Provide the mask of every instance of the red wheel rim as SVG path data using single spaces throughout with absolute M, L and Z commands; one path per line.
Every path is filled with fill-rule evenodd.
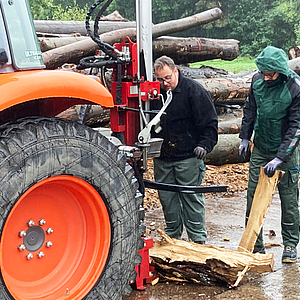
M 23 194 L 14 206 L 7 219 L 1 237 L 1 254 L 0 259 L 2 276 L 6 286 L 13 297 L 18 300 L 45 299 L 53 300 L 66 299 L 82 299 L 91 289 L 95 284 L 103 270 L 108 256 L 111 239 L 110 219 L 104 201 L 94 188 L 86 182 L 73 176 L 56 176 L 44 180 L 36 184 Z M 26 237 L 22 236 L 22 231 L 26 232 Z M 33 227 L 29 222 L 30 220 L 34 222 Z M 40 220 L 46 220 L 45 224 Z

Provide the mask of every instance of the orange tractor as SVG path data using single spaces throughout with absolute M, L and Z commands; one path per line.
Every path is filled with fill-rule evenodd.
M 119 44 L 111 46 L 101 42 L 97 34 L 98 24 L 95 20 L 94 35 L 87 24 L 89 34 L 102 50 L 97 56 L 82 59 L 78 68 L 113 68 L 113 79 L 111 93 L 98 80 L 83 74 L 59 70 L 45 70 L 27 0 L 0 0 L 0 180 L 1 184 L 0 195 L 0 299 L 37 300 L 85 299 L 118 300 L 130 292 L 130 283 L 136 278 L 135 266 L 140 264 L 141 258 L 138 252 L 144 245 L 142 237 L 144 233 L 143 216 L 143 192 L 146 184 L 141 175 L 146 169 L 147 157 L 158 155 L 161 141 L 151 139 L 150 131 L 152 127 L 159 130 L 159 118 L 171 100 L 171 94 L 166 101 L 163 109 L 149 121 L 149 101 L 159 98 L 159 83 L 152 80 L 152 53 L 152 32 L 138 32 L 140 43 L 134 44 L 128 38 Z M 61 112 L 78 103 L 85 109 L 94 104 L 111 109 L 111 128 L 114 137 L 108 138 L 97 131 L 84 125 L 85 113 L 83 109 L 81 122 L 77 123 L 55 117 Z M 151 12 L 151 1 L 144 1 L 150 8 L 141 7 L 141 0 L 137 0 L 137 8 L 141 14 Z M 91 9 L 87 16 L 88 21 L 93 10 L 103 1 L 99 0 Z M 148 17 L 140 16 L 140 23 Z M 146 59 L 140 60 L 141 53 Z M 96 19 L 102 14 L 102 9 Z

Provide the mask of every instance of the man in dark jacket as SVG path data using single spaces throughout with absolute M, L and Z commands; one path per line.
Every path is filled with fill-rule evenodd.
M 156 136 L 164 139 L 162 146 L 160 158 L 154 159 L 154 177 L 157 182 L 173 184 L 188 185 L 200 185 L 204 178 L 205 172 L 204 160 L 207 153 L 211 151 L 217 142 L 218 137 L 217 128 L 217 115 L 211 98 L 209 94 L 200 84 L 193 80 L 182 76 L 175 65 L 173 60 L 163 55 L 154 62 L 154 69 L 157 79 L 161 84 L 161 89 L 164 99 L 166 99 L 166 92 L 171 90 L 173 98 L 166 110 L 166 115 L 161 118 L 161 123 L 162 131 Z M 198 243 L 205 243 L 207 234 L 205 227 L 205 207 L 203 194 L 188 194 L 165 191 L 159 191 L 159 196 L 163 209 L 166 225 L 165 231 L 170 237 L 180 239 L 183 231 L 183 225 L 185 226 L 189 239 Z M 162 101 L 151 101 L 152 109 L 160 109 L 162 105 Z
M 282 212 L 281 217 L 282 234 L 284 249 L 282 257 L 282 262 L 295 262 L 297 259 L 297 252 L 296 247 L 299 241 L 299 220 L 298 197 L 299 157 L 298 147 L 300 134 L 300 84 L 298 76 L 288 68 L 286 56 L 283 50 L 271 46 L 267 46 L 256 59 L 255 62 L 260 72 L 256 73 L 253 77 L 249 93 L 244 109 L 244 113 L 240 137 L 242 139 L 239 151 L 243 159 L 249 147 L 249 141 L 254 130 L 254 146 L 250 160 L 249 178 L 247 194 L 247 199 L 246 222 L 249 215 L 255 190 L 257 185 L 260 171 L 260 167 L 264 167 L 264 172 L 271 178 L 274 174 L 276 169 L 285 171 L 283 178 L 279 181 L 278 187 L 281 203 Z M 262 232 L 261 230 L 253 252 L 265 252 L 263 243 Z

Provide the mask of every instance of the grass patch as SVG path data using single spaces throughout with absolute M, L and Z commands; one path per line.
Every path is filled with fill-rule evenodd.
M 206 61 L 194 63 L 190 63 L 190 67 L 194 68 L 198 68 L 203 65 L 208 66 L 215 68 L 222 69 L 235 73 L 237 73 L 244 70 L 253 69 L 257 69 L 257 67 L 254 62 L 255 58 L 243 57 L 237 57 L 237 58 L 231 61 L 227 61 L 219 59 L 208 60 Z

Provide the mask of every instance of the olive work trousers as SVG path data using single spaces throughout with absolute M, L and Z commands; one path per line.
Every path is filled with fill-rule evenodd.
M 299 174 L 299 153 L 297 147 L 289 162 L 280 164 L 278 169 L 286 172 L 277 185 L 281 203 L 281 232 L 284 246 L 292 246 L 296 247 L 299 241 L 299 210 L 298 206 L 299 198 L 298 182 Z M 255 191 L 257 185 L 260 172 L 260 167 L 264 166 L 275 157 L 272 155 L 267 155 L 262 153 L 254 146 L 250 159 L 249 176 L 247 195 L 246 224 L 248 219 Z M 263 246 L 263 240 L 262 229 L 256 242 L 256 246 L 261 247 Z
M 202 193 L 192 194 L 173 192 L 160 190 L 158 192 L 164 215 L 166 226 L 165 230 L 166 234 L 172 238 L 180 239 L 183 231 L 183 225 L 185 226 L 189 239 L 195 242 L 200 241 L 205 241 L 207 234 L 205 227 L 205 208 L 204 197 Z M 156 182 L 183 185 L 200 185 L 204 179 L 206 166 L 203 161 L 195 157 L 177 161 L 165 161 L 158 158 L 154 159 L 154 177 Z

